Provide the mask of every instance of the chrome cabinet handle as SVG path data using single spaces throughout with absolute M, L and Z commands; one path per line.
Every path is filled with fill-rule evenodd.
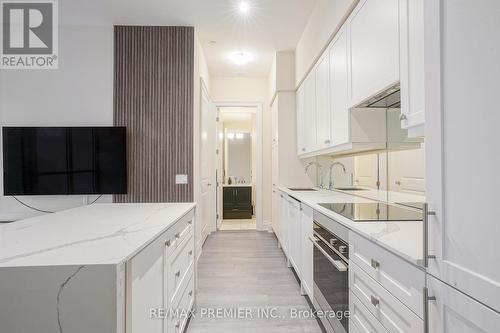
M 338 260 L 333 259 L 326 251 L 322 249 L 320 245 L 317 243 L 318 239 L 314 237 L 309 237 L 309 239 L 318 250 L 329 260 L 338 271 L 343 272 L 344 272 L 348 270 L 348 266 L 346 265 L 342 262 Z
M 372 268 L 377 269 L 381 268 L 380 267 L 380 262 L 374 259 L 371 259 L 371 264 Z
M 180 277 L 180 270 L 178 270 L 175 274 L 176 277 Z
M 436 297 L 434 296 L 429 296 L 429 291 L 427 287 L 423 287 L 423 313 L 424 329 L 424 333 L 428 333 L 429 331 L 429 301 L 436 301 Z
M 187 224 L 192 225 L 192 222 L 194 221 L 191 220 L 187 222 L 189 223 Z
M 193 291 L 192 290 L 187 294 L 191 297 L 193 295 Z
M 375 297 L 376 296 L 371 295 L 370 300 L 373 306 L 377 307 L 380 305 L 380 301 L 379 298 Z
M 171 245 L 171 241 L 170 240 L 166 240 L 165 242 L 165 246 L 170 247 Z
M 400 118 L 399 117 L 400 121 L 402 121 L 407 119 L 407 116 L 405 114 L 401 113 Z
M 434 259 L 437 257 L 434 255 L 430 255 L 428 254 L 429 250 L 428 237 L 428 230 L 429 216 L 435 216 L 437 212 L 433 211 L 429 211 L 428 203 L 424 203 L 422 211 L 423 223 L 422 222 L 423 228 L 423 264 L 424 268 L 428 268 L 429 260 L 430 259 Z
M 306 148 L 302 148 L 302 151 L 306 151 Z
M 188 255 L 192 255 L 193 254 L 193 250 L 190 250 L 188 253 Z
M 176 233 L 175 236 L 176 239 L 179 239 L 180 237 L 180 233 Z
M 325 140 L 324 143 L 326 144 L 330 144 L 330 140 Z
M 176 325 L 175 326 L 176 330 L 177 329 L 180 327 L 180 321 L 177 321 Z

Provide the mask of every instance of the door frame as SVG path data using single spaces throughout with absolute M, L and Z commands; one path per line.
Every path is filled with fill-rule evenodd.
M 263 133 L 262 128 L 263 114 L 262 116 L 263 106 L 261 102 L 227 102 L 215 101 L 214 103 L 218 111 L 222 107 L 242 107 L 255 108 L 256 112 L 256 149 L 255 153 L 256 163 L 256 167 L 255 174 L 257 179 L 256 186 L 256 199 L 255 205 L 256 227 L 257 230 L 263 230 L 263 145 L 263 139 L 262 137 Z M 214 136 L 215 138 L 218 134 L 214 132 Z M 218 167 L 218 163 L 216 163 L 216 168 Z M 218 213 L 222 215 L 222 212 Z

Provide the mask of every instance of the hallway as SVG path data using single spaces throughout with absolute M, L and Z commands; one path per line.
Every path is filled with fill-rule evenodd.
M 322 330 L 314 318 L 291 318 L 292 311 L 306 311 L 306 315 L 310 314 L 308 304 L 305 298 L 300 295 L 300 287 L 291 270 L 287 268 L 285 258 L 281 250 L 277 246 L 276 236 L 268 232 L 250 231 L 222 231 L 210 235 L 205 244 L 198 266 L 198 279 L 197 312 L 191 320 L 187 332 L 192 333 L 257 332 L 261 333 L 298 332 L 318 333 Z M 232 309 L 250 309 L 250 315 L 246 315 L 210 316 L 208 311 L 215 308 Z M 263 310 L 267 309 L 274 318 L 267 318 L 263 315 L 259 315 L 259 309 Z

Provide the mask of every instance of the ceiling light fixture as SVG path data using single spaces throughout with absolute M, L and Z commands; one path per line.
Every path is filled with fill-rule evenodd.
M 251 61 L 252 60 L 252 56 L 248 53 L 244 52 L 235 52 L 231 54 L 230 53 L 229 59 L 234 63 L 241 66 L 245 65 Z
M 250 6 L 249 6 L 248 2 L 244 1 L 241 1 L 238 8 L 239 8 L 240 13 L 245 14 L 249 11 Z
M 244 138 L 244 134 L 242 133 L 236 133 L 236 139 L 243 139 Z

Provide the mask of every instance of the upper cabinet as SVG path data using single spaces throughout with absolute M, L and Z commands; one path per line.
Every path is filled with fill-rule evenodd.
M 350 107 L 355 106 L 367 99 L 398 83 L 399 77 L 399 0 L 362 0 L 351 15 L 347 22 L 350 38 Z
M 348 95 L 348 44 L 347 31 L 343 28 L 338 33 L 328 51 L 330 72 L 330 84 L 329 88 L 331 124 L 330 123 L 332 145 L 343 144 L 349 142 L 349 118 Z
M 297 154 L 300 155 L 306 153 L 306 146 L 304 134 L 305 128 L 304 123 L 305 119 L 304 114 L 304 87 L 303 85 L 298 88 L 296 95 L 296 105 L 297 127 L 296 125 L 297 131 Z
M 400 0 L 400 78 L 401 100 L 401 128 L 409 130 L 409 136 L 422 136 L 425 119 L 424 72 L 424 0 Z
M 331 133 L 330 126 L 331 122 L 330 101 L 330 96 L 329 65 L 329 58 L 328 54 L 324 54 L 314 70 L 316 83 L 316 120 L 317 142 L 317 148 L 319 149 L 330 146 L 331 142 Z
M 312 71 L 306 79 L 304 83 L 304 98 L 303 119 L 303 123 L 298 126 L 303 126 L 303 139 L 304 149 L 303 149 L 305 153 L 311 152 L 317 150 L 317 131 L 316 127 L 317 123 L 316 120 L 317 116 L 316 107 L 316 72 Z

